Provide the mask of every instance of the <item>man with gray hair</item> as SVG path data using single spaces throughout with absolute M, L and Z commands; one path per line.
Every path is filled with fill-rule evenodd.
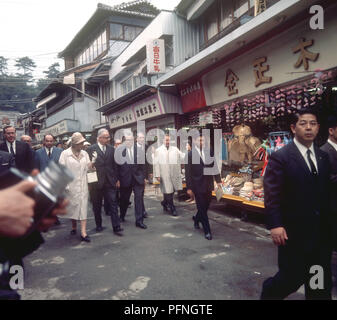
M 21 137 L 21 141 L 27 143 L 31 148 L 32 146 L 32 138 L 28 135 L 22 135 Z
M 121 192 L 121 199 L 120 212 L 121 220 L 124 221 L 132 191 L 134 192 L 134 203 L 135 209 L 136 227 L 143 229 L 148 228 L 143 222 L 144 217 L 143 214 L 143 203 L 142 196 L 144 191 L 145 179 L 145 161 L 140 161 L 145 159 L 145 155 L 141 148 L 137 147 L 137 145 L 134 141 L 133 135 L 131 131 L 125 131 L 124 136 L 125 136 L 125 140 L 124 144 L 118 147 L 116 151 Z
M 118 215 L 117 190 L 119 187 L 118 168 L 115 161 L 115 149 L 109 144 L 110 136 L 108 129 L 99 129 L 97 137 L 97 143 L 89 147 L 87 151 L 92 162 L 94 162 L 94 167 L 96 168 L 98 181 L 91 184 L 91 196 L 96 225 L 96 231 L 99 232 L 103 231 L 102 224 L 102 218 L 101 214 L 103 198 L 111 217 L 111 221 L 114 233 L 120 236 L 123 230 L 120 225 L 120 220 Z

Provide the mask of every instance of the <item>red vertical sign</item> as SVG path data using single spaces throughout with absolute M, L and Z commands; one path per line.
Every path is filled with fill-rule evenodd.
M 187 85 L 183 85 L 179 87 L 180 91 L 183 112 L 185 113 L 197 110 L 206 106 L 206 102 L 204 90 L 201 79 Z

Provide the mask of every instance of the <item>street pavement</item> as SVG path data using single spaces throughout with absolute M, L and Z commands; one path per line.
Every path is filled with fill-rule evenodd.
M 210 241 L 205 239 L 202 230 L 194 230 L 192 216 L 196 212 L 195 205 L 175 200 L 179 216 L 175 217 L 163 212 L 160 202 L 161 196 L 158 191 L 150 186 L 146 191 L 145 204 L 149 217 L 144 221 L 149 229 L 143 230 L 135 227 L 134 208 L 128 209 L 122 238 L 113 233 L 109 217 L 103 213 L 105 229 L 100 233 L 96 233 L 92 209 L 88 215 L 88 233 L 92 239 L 91 243 L 80 242 L 79 227 L 77 236 L 70 236 L 71 222 L 61 218 L 61 225 L 54 227 L 44 234 L 45 244 L 25 259 L 25 273 L 24 290 L 19 291 L 23 300 L 71 300 L 75 299 L 108 300 L 208 300 L 259 299 L 262 283 L 268 277 L 277 273 L 277 249 L 271 242 L 268 231 L 264 227 L 262 217 L 257 215 L 249 216 L 249 221 L 243 222 L 233 208 L 228 208 L 221 204 L 213 203 L 209 212 L 210 222 L 214 240 Z M 304 287 L 287 299 L 304 299 Z M 336 298 L 336 280 L 333 297 Z M 337 265 L 337 260 L 335 255 L 333 264 Z

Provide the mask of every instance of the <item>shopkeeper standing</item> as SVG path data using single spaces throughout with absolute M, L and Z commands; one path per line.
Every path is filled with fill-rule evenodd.
M 273 277 L 266 280 L 263 285 L 261 299 L 283 299 L 299 289 L 301 285 L 305 284 L 305 293 L 306 299 L 331 299 L 332 276 L 331 271 L 331 240 L 332 236 L 331 227 L 332 216 L 329 207 L 330 177 L 330 165 L 328 155 L 313 144 L 319 130 L 319 125 L 316 114 L 312 110 L 306 109 L 295 115 L 291 125 L 291 129 L 294 135 L 294 141 L 278 151 L 273 153 L 268 164 L 264 180 L 265 200 L 265 205 L 267 216 L 267 225 L 271 232 L 272 239 L 278 247 L 279 272 Z M 321 278 L 324 282 L 323 289 L 314 287 L 310 281 L 314 275 L 312 266 L 322 266 L 324 273 Z

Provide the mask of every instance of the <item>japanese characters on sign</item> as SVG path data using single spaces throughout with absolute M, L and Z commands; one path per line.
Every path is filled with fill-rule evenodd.
M 156 74 L 165 73 L 166 69 L 165 52 L 165 43 L 163 39 L 156 39 L 148 42 L 146 47 L 147 53 L 147 73 L 150 74 Z
M 227 87 L 228 91 L 228 95 L 230 96 L 234 95 L 238 93 L 238 88 L 236 88 L 237 81 L 239 81 L 239 79 L 237 75 L 230 69 L 228 69 L 226 73 L 226 82 L 225 86 Z
M 150 98 L 152 99 L 145 100 L 139 104 L 133 107 L 135 112 L 136 118 L 137 121 L 146 119 L 157 116 L 162 114 L 162 112 L 157 98 Z
M 161 115 L 164 113 L 156 96 L 149 99 L 145 99 L 141 101 L 135 105 L 130 107 L 126 110 L 120 112 L 114 113 L 108 116 L 109 120 L 109 124 L 111 129 L 124 126 L 133 123 L 137 121 L 143 120 Z
M 136 121 L 132 108 L 128 108 L 130 109 L 126 110 L 109 115 L 109 120 L 110 128 L 114 128 L 126 125 L 127 124 L 132 123 Z
M 183 112 L 189 112 L 203 107 L 206 106 L 206 102 L 204 90 L 201 79 L 186 85 L 182 85 L 179 87 L 182 103 L 183 108 Z
M 315 62 L 318 61 L 320 54 L 317 49 L 315 51 L 315 43 L 310 35 L 305 38 L 298 38 L 288 46 L 281 49 L 276 46 L 268 51 L 268 55 L 264 55 L 263 47 L 258 49 L 255 56 L 251 57 L 248 53 L 239 59 L 233 59 L 230 63 L 223 66 L 206 71 L 197 78 L 192 79 L 189 83 L 178 85 L 182 103 L 182 108 L 184 113 L 194 111 L 209 106 L 221 103 L 228 98 L 252 93 L 260 86 L 265 88 L 269 85 L 275 85 L 286 81 L 295 80 L 303 72 L 292 72 L 299 68 L 304 71 L 310 72 L 316 70 Z M 322 48 L 321 43 L 317 40 L 318 48 Z M 285 58 L 281 62 L 277 62 L 281 56 Z M 244 65 L 242 61 L 248 61 Z M 323 65 L 327 63 L 322 61 Z
M 293 53 L 296 53 L 300 51 L 300 56 L 298 60 L 294 66 L 296 68 L 298 68 L 303 64 L 306 71 L 309 69 L 309 64 L 308 62 L 309 60 L 314 62 L 318 59 L 319 55 L 319 53 L 313 53 L 305 49 L 309 47 L 310 47 L 314 44 L 314 40 L 306 41 L 304 37 L 300 40 L 300 44 L 297 47 L 293 48 Z
M 264 83 L 271 83 L 272 81 L 272 77 L 268 77 L 263 74 L 268 71 L 269 71 L 269 65 L 262 65 L 267 62 L 267 57 L 263 57 L 256 59 L 254 62 L 254 67 L 255 83 L 255 87 L 257 87 Z

